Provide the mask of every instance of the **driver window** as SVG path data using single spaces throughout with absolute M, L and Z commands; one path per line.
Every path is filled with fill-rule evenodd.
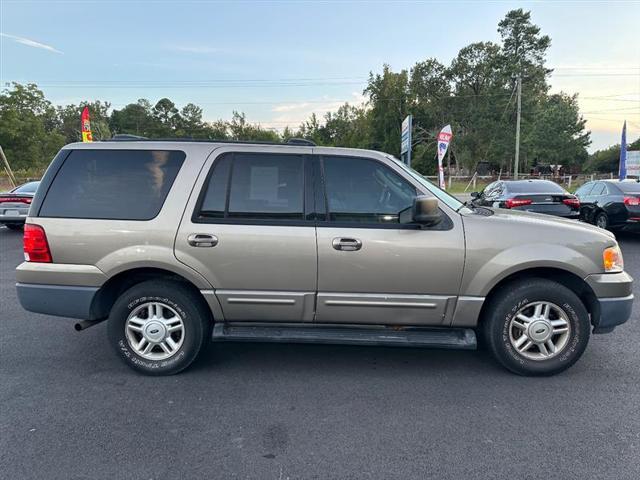
M 412 185 L 382 163 L 370 159 L 349 157 L 330 157 L 323 157 L 325 185 L 329 211 L 329 221 L 345 223 L 399 223 L 400 212 L 412 206 L 417 191 Z

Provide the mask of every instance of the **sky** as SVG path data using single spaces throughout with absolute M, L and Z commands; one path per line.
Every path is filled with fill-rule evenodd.
M 347 101 L 360 104 L 369 72 L 380 72 L 386 62 L 397 72 L 431 56 L 448 65 L 462 47 L 477 41 L 498 41 L 497 24 L 511 8 L 531 10 L 533 20 L 552 40 L 547 65 L 555 70 L 549 81 L 554 92 L 576 93 L 592 139 L 591 151 L 619 143 L 623 120 L 627 119 L 629 140 L 640 137 L 640 1 L 432 1 L 282 0 L 278 1 L 150 0 L 0 0 L 0 82 L 4 88 L 10 82 L 36 82 L 54 104 L 77 103 L 84 100 L 108 100 L 116 109 L 144 97 L 154 102 L 165 96 L 181 107 L 190 101 L 203 107 L 205 120 L 229 119 L 234 110 L 245 112 L 248 120 L 270 128 L 296 127 L 313 112 L 322 115 Z

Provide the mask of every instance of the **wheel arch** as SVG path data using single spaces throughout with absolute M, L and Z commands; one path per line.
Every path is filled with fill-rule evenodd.
M 193 292 L 202 302 L 209 312 L 211 312 L 207 301 L 202 293 L 195 284 L 183 276 L 175 272 L 161 268 L 151 267 L 142 267 L 125 270 L 120 272 L 108 279 L 99 289 L 94 296 L 91 305 L 91 310 L 92 318 L 97 319 L 106 318 L 109 314 L 114 303 L 121 294 L 133 286 L 148 280 L 162 280 L 180 283 Z
M 483 303 L 478 319 L 478 326 L 482 323 L 485 317 L 493 299 L 499 292 L 513 283 L 525 279 L 538 278 L 556 281 L 574 292 L 582 302 L 590 315 L 591 324 L 596 325 L 600 315 L 600 305 L 594 292 L 588 284 L 581 278 L 577 275 L 567 270 L 553 267 L 538 267 L 520 270 L 510 274 L 502 279 L 491 288 Z

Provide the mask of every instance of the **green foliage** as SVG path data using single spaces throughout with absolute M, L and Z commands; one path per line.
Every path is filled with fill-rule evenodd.
M 15 169 L 45 166 L 63 144 L 80 140 L 80 114 L 84 105 L 89 107 L 94 138 L 98 140 L 108 138 L 113 134 L 133 134 L 152 138 L 169 137 L 217 139 L 282 141 L 294 137 L 308 138 L 321 145 L 375 149 L 399 156 L 401 121 L 410 113 L 414 118 L 413 166 L 425 174 L 436 174 L 436 135 L 443 126 L 451 123 L 455 137 L 450 148 L 452 161 L 472 172 L 479 161 L 488 162 L 496 170 L 510 171 L 513 162 L 515 138 L 515 88 L 517 75 L 522 77 L 521 169 L 525 173 L 535 164 L 560 164 L 600 171 L 613 171 L 617 169 L 618 150 L 613 147 L 588 157 L 586 149 L 590 142 L 584 119 L 580 116 L 576 97 L 563 93 L 550 95 L 547 80 L 550 70 L 544 66 L 551 41 L 531 20 L 530 13 L 518 8 L 509 12 L 498 24 L 500 43 L 476 42 L 462 48 L 448 66 L 431 57 L 418 62 L 412 68 L 395 72 L 386 64 L 380 73 L 371 72 L 365 89 L 366 103 L 360 106 L 346 104 L 320 118 L 313 114 L 295 130 L 288 127 L 281 133 L 249 122 L 244 113 L 234 112 L 231 120 L 204 121 L 202 108 L 192 103 L 180 107 L 168 98 L 160 98 L 155 104 L 145 98 L 112 111 L 109 102 L 94 101 L 54 108 L 35 85 L 14 85 L 0 95 L 0 142 Z
M 3 91 L 0 95 L 0 144 L 3 148 L 7 157 L 15 169 L 25 169 L 35 167 L 44 167 L 50 162 L 52 157 L 65 143 L 64 135 L 59 130 L 60 123 L 54 107 L 44 98 L 44 94 L 33 84 L 22 85 L 14 83 L 11 89 Z

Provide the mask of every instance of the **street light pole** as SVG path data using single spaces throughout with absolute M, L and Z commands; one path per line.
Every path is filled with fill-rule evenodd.
M 519 165 L 520 136 L 521 114 L 521 103 L 522 83 L 521 76 L 522 75 L 518 74 L 517 79 L 517 108 L 516 131 L 515 161 L 514 164 L 514 179 L 518 179 Z

